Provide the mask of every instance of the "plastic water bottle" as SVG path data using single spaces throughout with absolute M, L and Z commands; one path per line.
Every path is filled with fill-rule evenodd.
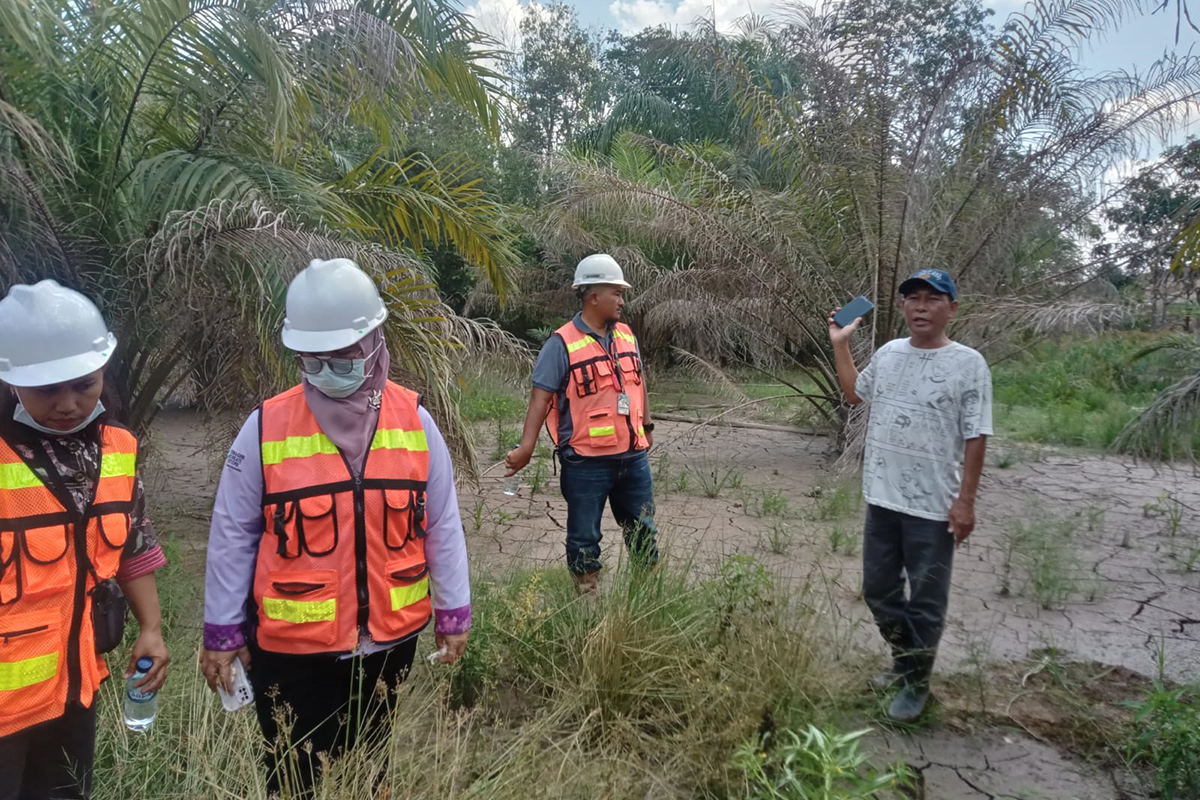
M 136 672 L 126 682 L 126 696 L 124 704 L 124 722 L 131 731 L 144 732 L 150 727 L 157 715 L 157 692 L 146 692 L 135 688 L 136 684 L 142 680 L 153 667 L 153 660 L 148 657 L 141 657 L 136 663 Z
M 505 478 L 503 485 L 503 494 L 510 497 L 518 495 L 521 482 L 521 475 L 525 468 L 523 468 L 514 474 Z M 518 444 L 511 449 L 515 450 L 519 448 Z

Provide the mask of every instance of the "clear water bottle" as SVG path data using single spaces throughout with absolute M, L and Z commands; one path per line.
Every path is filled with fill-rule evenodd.
M 126 696 L 124 704 L 124 722 L 131 731 L 144 732 L 150 727 L 157 715 L 157 692 L 146 692 L 135 688 L 137 683 L 141 681 L 153 667 L 153 660 L 148 657 L 141 657 L 136 663 L 136 672 L 126 682 Z
M 521 482 L 521 478 L 524 468 L 514 474 L 505 478 L 503 484 L 503 494 L 510 497 L 518 495 Z M 518 444 L 511 449 L 515 450 L 519 448 Z

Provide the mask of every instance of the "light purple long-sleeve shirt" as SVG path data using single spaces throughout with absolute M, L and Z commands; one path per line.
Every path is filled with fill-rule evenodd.
M 204 647 L 211 650 L 236 650 L 245 644 L 246 601 L 250 597 L 259 543 L 264 532 L 262 501 L 263 483 L 257 409 L 245 422 L 229 452 L 216 495 L 207 553 Z M 435 631 L 440 634 L 465 633 L 471 626 L 470 593 L 465 539 L 459 511 L 452 462 L 443 437 L 428 412 L 422 407 L 418 411 L 427 438 L 429 457 L 425 517 L 426 534 L 425 547 L 435 618 Z M 365 639 L 357 652 L 365 654 L 387 648 Z

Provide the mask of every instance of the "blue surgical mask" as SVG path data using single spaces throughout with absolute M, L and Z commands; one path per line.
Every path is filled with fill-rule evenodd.
M 45 434 L 59 436 L 74 434 L 84 429 L 89 425 L 105 411 L 103 403 L 98 401 L 93 411 L 84 422 L 70 430 L 59 430 L 43 426 L 34 419 L 19 400 L 14 412 L 14 420 Z
M 323 394 L 334 399 L 341 399 L 349 396 L 358 390 L 368 377 L 365 372 L 366 363 L 365 359 L 352 359 L 352 368 L 350 373 L 343 375 L 332 372 L 327 363 L 322 367 L 321 371 L 315 374 L 305 374 L 304 379 L 311 385 Z

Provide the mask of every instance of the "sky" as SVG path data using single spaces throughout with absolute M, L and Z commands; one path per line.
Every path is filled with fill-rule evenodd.
M 686 30 L 700 17 L 715 19 L 722 30 L 731 30 L 737 20 L 750 13 L 766 16 L 783 16 L 788 1 L 770 0 L 575 0 L 567 4 L 574 6 L 582 25 L 601 29 L 615 28 L 623 33 L 635 33 L 647 27 L 664 24 Z M 1200 55 L 1200 36 L 1183 22 L 1176 45 L 1175 0 L 1169 0 L 1168 10 L 1127 19 L 1117 31 L 1087 46 L 1081 55 L 1081 64 L 1086 70 L 1098 72 L 1119 69 L 1142 72 L 1169 51 L 1183 54 L 1193 49 Z M 517 26 L 524 10 L 532 0 L 461 0 L 467 13 L 476 18 L 477 24 L 511 46 L 515 45 Z M 1010 13 L 1024 7 L 1022 0 L 997 0 L 987 4 L 996 12 L 991 21 L 998 27 Z M 1200 124 L 1195 121 L 1181 124 L 1167 143 L 1181 143 L 1190 134 L 1200 134 Z M 1200 0 L 1191 0 L 1193 11 L 1200 10 Z M 1156 5 L 1159 0 L 1143 0 Z

